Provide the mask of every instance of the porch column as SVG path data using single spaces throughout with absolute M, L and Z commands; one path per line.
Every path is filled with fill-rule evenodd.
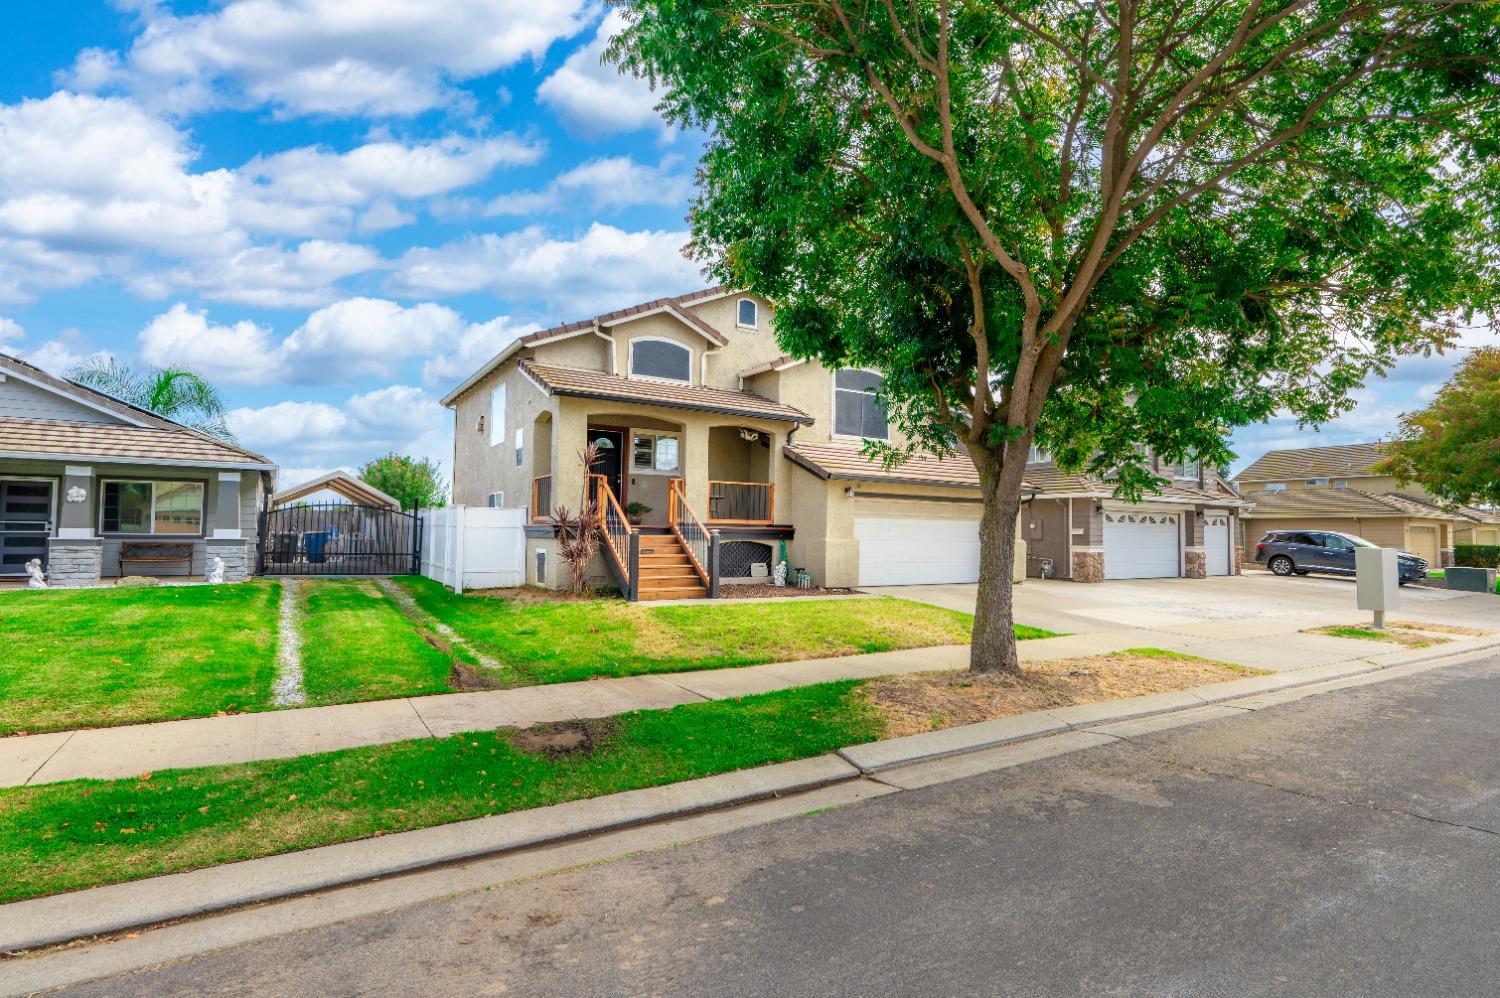
M 688 504 L 700 518 L 707 518 L 709 467 L 709 428 L 702 420 L 690 420 L 685 422 L 681 459 L 682 473 Z
M 579 459 L 579 454 L 587 444 L 587 415 L 584 403 L 569 399 L 561 399 L 551 424 L 552 446 L 553 506 L 562 505 L 574 513 L 578 512 L 584 484 L 584 470 Z
M 98 508 L 98 496 L 94 495 L 95 487 L 92 467 L 67 465 L 64 469 L 61 500 L 58 505 L 58 521 L 56 525 L 56 535 L 58 539 L 77 540 L 92 539 L 95 535 L 93 511 Z
M 67 465 L 64 470 L 55 536 L 49 543 L 46 569 L 49 583 L 60 588 L 98 584 L 101 575 L 103 541 L 95 534 L 95 511 L 100 507 L 92 467 Z
M 244 538 L 240 520 L 241 508 L 240 502 L 241 472 L 220 472 L 218 476 L 217 500 L 215 505 L 212 538 L 218 540 L 236 540 Z

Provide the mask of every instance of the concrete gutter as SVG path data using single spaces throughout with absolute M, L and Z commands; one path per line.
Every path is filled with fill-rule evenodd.
M 421 870 L 797 794 L 858 780 L 872 780 L 903 791 L 1121 740 L 1131 735 L 1230 716 L 1345 687 L 1398 676 L 1500 648 L 1500 641 L 1469 642 L 1380 656 L 1380 660 L 1332 665 L 1023 715 L 849 747 L 832 754 L 660 786 L 69 893 L 0 906 L 0 952 L 20 952 Z

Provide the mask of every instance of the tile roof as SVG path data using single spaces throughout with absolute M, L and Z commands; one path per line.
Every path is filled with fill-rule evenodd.
M 739 372 L 739 377 L 747 378 L 773 371 L 781 371 L 801 363 L 802 361 L 787 354 L 782 354 L 775 358 L 758 364 Z
M 1309 517 L 1399 517 L 1406 516 L 1436 519 L 1456 519 L 1454 515 L 1428 503 L 1396 493 L 1379 495 L 1352 488 L 1314 488 L 1275 492 L 1254 492 L 1247 495 L 1255 507 L 1246 515 L 1252 518 Z
M 443 405 L 450 405 L 479 381 L 522 348 L 592 331 L 598 327 L 616 324 L 644 314 L 660 310 L 666 311 L 719 346 L 727 345 L 728 338 L 683 306 L 730 293 L 732 289 L 720 285 L 676 296 L 657 299 L 583 319 L 564 323 L 523 335 L 513 341 L 440 400 Z
M 267 459 L 184 428 L 164 428 L 54 420 L 0 418 L 0 456 L 13 457 L 29 456 L 67 459 L 84 458 L 135 461 L 145 464 L 168 462 L 199 465 L 273 467 Z
M 530 360 L 520 360 L 519 367 L 552 395 L 612 400 L 631 403 L 781 420 L 810 424 L 813 420 L 807 413 L 749 392 L 626 378 L 602 372 L 540 364 Z
M 979 488 L 978 472 L 967 455 L 959 453 L 941 458 L 923 454 L 912 455 L 896 467 L 887 469 L 879 461 L 871 461 L 856 445 L 836 443 L 799 443 L 782 449 L 789 459 L 824 479 L 900 482 L 910 484 Z
M 1384 457 L 1384 445 L 1377 443 L 1346 445 L 1270 451 L 1236 476 L 1236 480 L 1257 482 L 1318 477 L 1359 476 L 1370 474 L 1370 468 Z

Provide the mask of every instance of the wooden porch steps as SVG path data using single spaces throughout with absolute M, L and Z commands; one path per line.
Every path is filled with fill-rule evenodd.
M 642 535 L 640 539 L 638 594 L 641 601 L 702 598 L 707 597 L 707 590 L 692 564 L 687 552 L 675 535 Z

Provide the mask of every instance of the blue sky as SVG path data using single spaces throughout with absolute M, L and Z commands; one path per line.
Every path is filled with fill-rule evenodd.
M 449 462 L 450 420 L 436 399 L 521 331 L 701 286 L 698 268 L 680 255 L 699 137 L 666 128 L 645 85 L 600 64 L 599 54 L 616 23 L 592 0 L 223 0 L 210 4 L 150 0 L 8 4 L 0 73 L 0 347 L 60 373 L 100 351 L 134 363 L 193 366 L 223 387 L 240 440 L 280 462 L 285 483 L 397 449 Z M 1358 410 L 1314 436 L 1284 421 L 1242 430 L 1234 437 L 1242 465 L 1268 447 L 1373 440 L 1391 431 L 1398 413 L 1420 405 L 1452 370 L 1453 357 L 1411 360 L 1361 394 Z

